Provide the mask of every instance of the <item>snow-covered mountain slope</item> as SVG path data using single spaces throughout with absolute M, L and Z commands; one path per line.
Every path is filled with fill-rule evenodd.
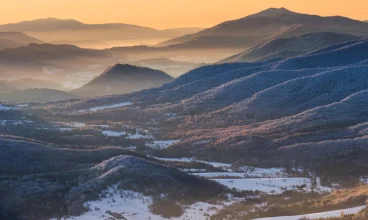
M 225 59 L 219 62 L 225 63 L 230 62 L 250 62 L 260 60 L 265 60 L 278 57 L 286 58 L 304 54 L 332 45 L 334 45 L 343 42 L 357 40 L 360 38 L 352 35 L 336 33 L 328 32 L 321 32 L 319 33 L 311 33 L 299 36 L 288 38 L 279 38 L 274 40 L 263 42 L 253 47 L 248 50 Z
M 368 40 L 362 40 L 360 41 L 353 41 L 336 45 L 307 54 L 303 56 L 292 58 L 287 59 L 277 64 L 274 68 L 277 69 L 293 69 L 316 68 L 326 68 L 333 67 L 350 65 L 358 63 L 364 61 L 368 59 Z
M 352 66 L 321 73 L 316 75 L 290 80 L 255 94 L 251 99 L 238 103 L 233 106 L 230 111 L 238 113 L 250 118 L 258 120 L 274 119 L 299 113 L 299 112 L 319 106 L 324 105 L 338 101 L 354 93 L 367 89 L 368 85 L 368 79 L 367 75 L 368 71 L 368 66 Z M 262 112 L 258 110 L 262 108 Z
M 189 99 L 182 102 L 185 110 L 188 111 L 203 112 L 220 109 L 232 104 L 251 97 L 256 93 L 289 80 L 306 76 L 317 74 L 327 70 L 325 69 L 306 69 L 304 70 L 276 70 L 256 72 L 255 74 L 236 79 L 204 92 L 193 96 Z

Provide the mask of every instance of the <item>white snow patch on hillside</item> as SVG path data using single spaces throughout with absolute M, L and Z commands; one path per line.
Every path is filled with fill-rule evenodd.
M 208 164 L 213 166 L 214 167 L 221 168 L 230 171 L 232 171 L 231 166 L 232 168 L 232 164 L 218 162 L 214 162 L 201 160 L 197 160 L 194 158 L 161 158 L 155 157 L 156 159 L 164 161 L 179 162 L 198 162 Z
M 152 143 L 146 143 L 146 146 L 149 147 L 159 149 L 165 149 L 174 144 L 180 141 L 178 140 L 161 140 L 157 141 L 152 141 Z
M 274 217 L 258 218 L 253 220 L 299 220 L 305 217 L 309 219 L 325 218 L 334 217 L 340 217 L 341 213 L 343 212 L 345 215 L 358 213 L 359 212 L 367 206 L 360 206 L 358 207 L 351 208 L 347 209 L 344 209 L 332 211 L 317 213 L 308 214 L 304 215 L 292 216 L 284 216 Z
M 239 168 L 239 171 L 244 173 L 247 174 L 247 178 L 262 178 L 260 177 L 267 178 L 274 178 L 287 177 L 288 175 L 284 171 L 282 168 L 261 168 L 248 166 L 244 166 Z
M 124 190 L 118 190 L 114 185 L 100 195 L 107 195 L 98 199 L 100 200 L 86 202 L 84 205 L 89 208 L 88 212 L 80 216 L 77 216 L 61 218 L 61 220 L 103 220 L 112 217 L 108 212 L 117 213 L 130 220 L 140 220 L 144 219 L 157 220 L 165 220 L 166 218 L 150 213 L 149 207 L 153 202 L 152 198 L 136 192 Z M 187 205 L 183 206 L 184 210 L 184 214 L 177 218 L 169 218 L 172 220 L 190 220 L 188 219 L 205 220 L 209 218 L 205 215 L 213 215 L 217 213 L 217 211 L 233 203 L 234 202 L 225 202 L 215 205 L 202 202 L 198 202 L 191 205 Z
M 244 178 L 245 176 L 245 174 L 244 173 L 234 172 L 209 172 L 205 173 L 195 173 L 195 175 L 208 178 L 215 178 L 215 179 L 219 177 L 228 177 L 229 179 L 235 177 L 239 178 Z
M 191 168 L 185 168 L 181 169 L 182 171 L 195 174 L 196 173 L 205 172 L 206 170 L 207 169 L 203 169 Z
M 14 110 L 15 108 L 14 107 L 10 107 L 6 106 L 0 104 L 0 111 L 5 111 Z
M 134 104 L 131 102 L 124 102 L 122 103 L 121 103 L 105 106 L 94 107 L 86 110 L 79 110 L 79 112 L 87 112 L 89 111 L 94 112 L 107 109 L 118 108 L 128 106 Z
M 137 132 L 134 134 L 128 134 L 128 137 L 125 139 L 150 139 L 154 138 L 154 137 L 146 132 Z
M 86 126 L 86 124 L 82 122 L 71 122 L 66 124 L 68 125 L 75 128 L 81 128 Z
M 26 120 L 0 120 L 0 125 L 2 126 L 11 125 L 15 126 L 24 125 L 27 123 L 32 123 L 32 121 Z
M 234 188 L 238 190 L 247 190 L 256 191 L 256 190 L 267 193 L 274 194 L 279 194 L 286 190 L 297 190 L 297 186 L 305 185 L 307 186 L 302 189 L 306 191 L 311 191 L 312 187 L 311 180 L 307 178 L 257 178 L 253 179 L 213 179 L 216 181 L 230 188 Z M 326 191 L 330 191 L 333 189 L 326 187 L 321 187 L 317 180 L 317 185 L 314 191 L 320 191 L 318 192 Z
M 116 137 L 125 135 L 128 134 L 124 131 L 118 132 L 117 131 L 105 130 L 106 131 L 102 131 L 102 134 L 106 136 Z
M 197 161 L 193 158 L 164 158 L 154 157 L 157 159 L 162 161 L 177 162 L 190 162 Z
M 242 177 L 247 178 L 276 178 L 287 177 L 288 175 L 284 170 L 283 168 L 262 168 L 249 166 L 245 166 L 237 167 L 233 168 L 232 164 L 218 162 L 199 160 L 194 159 L 196 158 L 156 158 L 156 159 L 164 161 L 181 162 L 199 162 L 211 165 L 217 168 L 221 168 L 230 172 L 233 172 L 242 173 Z M 210 175 L 216 175 L 215 173 L 213 174 L 207 174 Z
M 205 163 L 213 166 L 214 167 L 220 168 L 231 171 L 232 164 L 218 162 L 214 162 L 199 160 L 196 161 L 200 162 Z
M 57 130 L 61 131 L 62 132 L 67 131 L 71 131 L 74 129 L 72 128 L 59 128 Z

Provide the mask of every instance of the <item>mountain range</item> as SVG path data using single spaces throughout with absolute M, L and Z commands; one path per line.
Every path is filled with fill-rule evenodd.
M 205 38 L 234 38 L 239 39 L 244 38 L 247 42 L 248 45 L 255 45 L 278 38 L 284 38 L 297 36 L 309 33 L 324 32 L 332 32 L 356 35 L 368 35 L 368 24 L 361 21 L 351 19 L 344 17 L 337 16 L 329 17 L 323 17 L 315 15 L 310 15 L 293 12 L 283 8 L 271 8 L 255 14 L 235 20 L 227 21 L 210 28 L 205 29 L 196 33 L 183 36 L 166 41 L 159 44 L 161 46 L 184 44 L 190 44 Z M 223 46 L 220 39 L 218 42 L 217 47 Z M 240 43 L 236 46 L 245 47 L 244 43 Z
M 368 124 L 368 23 L 341 17 L 323 17 L 292 12 L 284 8 L 271 8 L 256 14 L 217 25 L 194 34 L 182 36 L 155 46 L 131 46 L 104 48 L 113 41 L 157 41 L 158 37 L 176 35 L 186 29 L 160 30 L 124 24 L 86 24 L 73 20 L 44 19 L 0 26 L 6 29 L 25 32 L 6 32 L 5 37 L 18 39 L 19 47 L 11 44 L 0 50 L 0 167 L 0 219 L 14 220 L 75 219 L 261 219 L 307 218 L 303 214 L 316 213 L 326 216 L 332 210 L 337 219 L 365 219 L 368 214 L 367 202 Z M 337 209 L 359 207 L 360 213 L 353 215 Z M 102 49 L 82 48 L 68 43 L 89 47 L 99 45 Z M 37 42 L 30 33 L 45 41 L 50 43 Z M 75 32 L 75 39 L 63 39 Z M 169 73 L 179 75 L 175 79 Z
M 164 131 L 168 125 L 167 131 L 171 137 L 181 139 L 180 143 L 165 150 L 170 155 L 179 156 L 179 152 L 199 152 L 197 156 L 204 155 L 213 159 L 220 159 L 226 156 L 227 160 L 248 159 L 258 165 L 283 164 L 295 157 L 301 162 L 313 166 L 320 166 L 320 162 L 328 158 L 331 164 L 341 163 L 336 158 L 343 154 L 347 157 L 354 152 L 361 152 L 360 156 L 350 166 L 360 167 L 365 165 L 364 158 L 368 150 L 361 144 L 367 141 L 365 126 L 367 122 L 367 115 L 364 110 L 366 105 L 366 91 L 368 87 L 368 40 L 355 40 L 334 45 L 299 56 L 285 59 L 280 58 L 251 63 L 229 63 L 204 66 L 191 71 L 159 87 L 106 99 L 96 98 L 87 102 L 77 101 L 72 105 L 69 101 L 67 108 L 61 111 L 72 111 L 89 108 L 90 105 L 102 105 L 125 101 L 133 102 L 132 106 L 135 110 L 134 118 L 139 113 L 141 120 L 154 120 Z M 137 121 L 126 114 L 123 119 Z M 164 115 L 176 115 L 173 119 Z M 345 150 L 348 144 L 353 150 Z M 286 158 L 282 155 L 286 152 L 290 157 Z M 301 154 L 305 156 L 302 161 L 299 157 Z M 179 128 L 172 132 L 172 126 Z M 111 113 L 107 111 L 101 115 Z M 167 124 L 167 119 L 172 122 Z
M 0 31 L 22 32 L 28 34 L 45 42 L 69 41 L 78 42 L 82 45 L 86 42 L 97 41 L 101 41 L 111 46 L 116 45 L 125 45 L 122 43 L 134 42 L 137 44 L 143 44 L 156 42 L 159 40 L 166 39 L 191 33 L 201 30 L 201 28 L 181 28 L 161 30 L 134 25 L 119 23 L 93 24 L 86 24 L 76 20 L 70 19 L 65 20 L 52 18 L 48 18 L 42 19 L 0 25 Z
M 291 57 L 301 55 L 334 44 L 346 41 L 357 40 L 368 34 L 368 24 L 347 18 L 341 17 L 325 17 L 296 13 L 282 8 L 278 9 L 272 8 L 256 14 L 232 21 L 228 21 L 197 33 L 173 39 L 172 43 L 160 44 L 154 47 L 148 46 L 113 47 L 114 48 L 96 50 L 80 48 L 70 45 L 64 45 L 64 43 L 81 44 L 85 46 L 89 44 L 99 44 L 101 48 L 107 48 L 103 39 L 111 37 L 108 30 L 113 29 L 123 34 L 123 31 L 118 28 L 130 28 L 142 30 L 141 27 L 120 24 L 108 25 L 90 25 L 71 20 L 46 19 L 0 26 L 0 31 L 4 29 L 13 30 L 42 31 L 46 33 L 56 33 L 61 36 L 65 30 L 74 30 L 77 34 L 81 32 L 85 36 L 91 37 L 91 39 L 70 39 L 71 33 L 67 34 L 68 39 L 52 39 L 59 45 L 45 44 L 34 44 L 0 51 L 0 74 L 4 79 L 24 78 L 25 73 L 28 77 L 46 78 L 50 79 L 51 74 L 56 80 L 61 80 L 75 88 L 93 78 L 110 66 L 120 62 L 162 70 L 173 76 L 179 75 L 193 68 L 198 67 L 196 63 L 231 62 L 265 60 L 278 57 Z M 87 34 L 83 32 L 97 29 L 103 29 L 109 37 L 99 34 L 102 40 L 92 34 Z M 80 73 L 89 73 L 88 79 L 79 79 Z M 168 59 L 177 61 L 179 62 L 168 62 Z

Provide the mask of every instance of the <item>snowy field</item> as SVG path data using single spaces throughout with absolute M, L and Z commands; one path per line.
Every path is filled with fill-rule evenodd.
M 255 220 L 299 220 L 305 217 L 309 219 L 325 218 L 334 217 L 340 217 L 342 212 L 346 215 L 349 214 L 355 214 L 357 213 L 366 207 L 367 206 L 361 206 L 353 208 L 331 211 L 327 212 L 315 213 L 303 215 L 293 216 L 288 216 L 270 217 L 254 219 Z
M 242 177 L 249 178 L 266 178 L 287 177 L 287 173 L 282 170 L 284 169 L 280 168 L 262 168 L 247 166 L 241 166 L 236 168 L 237 170 L 232 169 L 232 164 L 218 162 L 199 160 L 194 159 L 196 158 L 156 158 L 156 159 L 164 161 L 181 162 L 199 162 L 211 165 L 217 168 L 221 168 L 230 172 L 234 172 L 243 173 Z M 211 175 L 217 175 L 215 174 L 208 174 Z
M 195 160 L 194 158 L 155 158 L 164 161 L 169 161 L 190 162 L 195 161 L 208 164 L 218 168 L 221 168 L 230 172 L 208 172 L 197 170 L 193 170 L 189 169 L 184 171 L 194 174 L 195 175 L 205 177 L 213 180 L 232 189 L 241 190 L 259 191 L 271 194 L 279 194 L 286 190 L 298 190 L 298 186 L 306 185 L 302 190 L 309 192 L 312 190 L 312 181 L 308 178 L 298 177 L 288 177 L 288 174 L 281 168 L 262 168 L 246 166 L 236 167 L 234 171 L 232 164 L 199 160 Z M 329 192 L 333 190 L 332 188 L 321 186 L 320 182 L 320 178 L 316 178 L 316 186 L 313 190 L 317 192 Z
M 114 186 L 102 194 L 107 196 L 96 201 L 90 201 L 85 203 L 85 206 L 89 208 L 88 212 L 80 216 L 77 216 L 62 218 L 62 220 L 99 220 L 108 219 L 112 214 L 117 215 L 115 214 L 121 215 L 130 220 L 141 220 L 145 219 L 149 220 L 162 220 L 167 219 L 158 215 L 152 214 L 149 209 L 149 207 L 152 203 L 152 198 L 148 196 L 144 196 L 143 194 L 131 191 L 119 190 Z M 172 220 L 206 220 L 208 215 L 214 215 L 219 210 L 233 203 L 231 202 L 223 202 L 225 203 L 215 205 L 202 202 L 198 202 L 191 205 L 187 205 L 183 206 L 184 210 L 184 214 L 177 218 L 169 218 Z

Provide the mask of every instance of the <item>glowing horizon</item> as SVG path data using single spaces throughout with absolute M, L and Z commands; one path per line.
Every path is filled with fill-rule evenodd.
M 368 20 L 368 2 L 365 0 L 351 0 L 348 2 L 345 0 L 327 0 L 323 1 L 317 0 L 300 1 L 290 0 L 264 0 L 260 3 L 259 0 L 153 0 L 55 0 L 51 1 L 47 0 L 5 0 L 1 3 L 2 15 L 0 19 L 0 24 L 13 23 L 28 20 L 33 20 L 43 18 L 74 19 L 86 23 L 124 23 L 150 27 L 159 29 L 185 27 L 208 27 L 213 26 L 224 21 L 236 19 L 273 7 L 279 8 L 284 7 L 295 12 L 325 16 L 333 16 L 338 15 L 347 17 L 358 20 Z

